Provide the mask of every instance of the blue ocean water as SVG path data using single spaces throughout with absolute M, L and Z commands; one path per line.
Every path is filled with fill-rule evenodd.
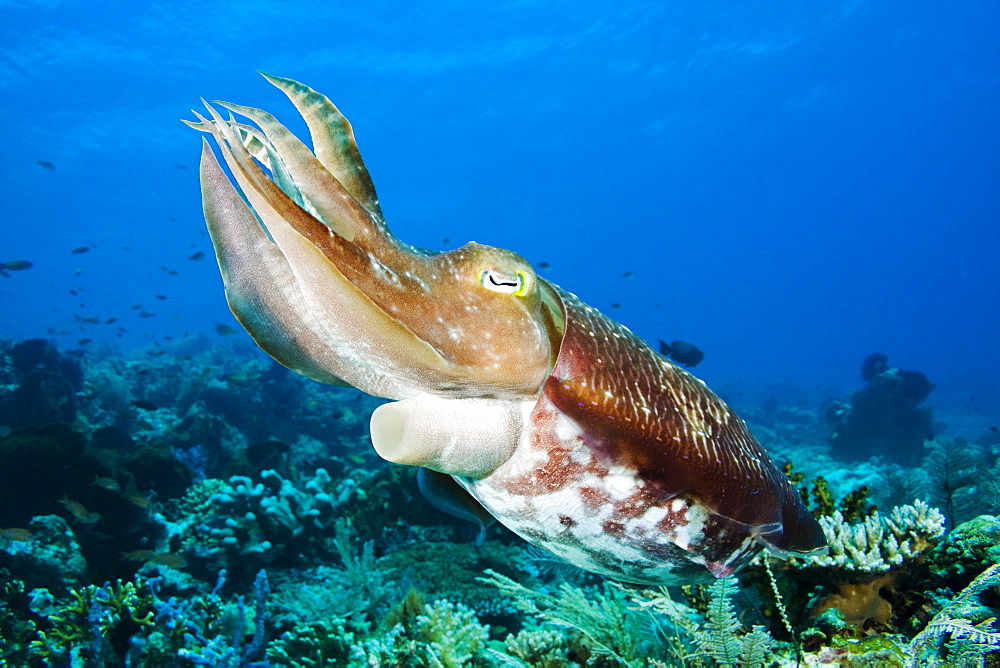
M 986 418 L 1000 408 L 997 299 L 1000 197 L 1000 8 L 993 2 L 662 3 L 528 2 L 470 3 L 70 2 L 0 1 L 0 130 L 5 141 L 1 261 L 30 260 L 35 266 L 0 278 L 0 338 L 47 336 L 70 348 L 83 338 L 132 348 L 234 322 L 227 310 L 201 215 L 197 171 L 199 135 L 179 123 L 202 96 L 267 108 L 298 130 L 295 111 L 254 70 L 295 78 L 329 95 L 352 121 L 389 223 L 400 238 L 427 248 L 451 248 L 471 239 L 512 249 L 547 267 L 542 273 L 651 340 L 689 339 L 707 352 L 698 374 L 726 394 L 777 392 L 815 402 L 859 385 L 858 364 L 871 352 L 884 352 L 896 366 L 923 371 L 937 386 L 931 403 Z

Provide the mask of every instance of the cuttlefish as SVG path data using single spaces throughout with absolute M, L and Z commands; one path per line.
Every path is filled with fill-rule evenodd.
M 751 434 L 744 422 L 699 380 L 666 359 L 622 325 L 537 274 L 524 258 L 510 250 L 473 243 L 441 253 L 410 246 L 390 233 L 349 123 L 327 97 L 296 81 L 264 75 L 293 102 L 309 128 L 312 150 L 264 110 L 222 102 L 215 103 L 230 112 L 225 118 L 211 105 L 189 125 L 212 135 L 236 184 L 235 188 L 205 140 L 200 165 L 204 211 L 232 312 L 259 346 L 284 366 L 320 382 L 351 386 L 390 401 L 374 410 L 369 427 L 374 448 L 384 459 L 436 472 L 435 492 L 474 504 L 523 538 L 584 569 L 633 583 L 672 584 L 731 574 L 765 548 L 779 555 L 809 553 L 825 548 L 824 534 L 795 490 Z

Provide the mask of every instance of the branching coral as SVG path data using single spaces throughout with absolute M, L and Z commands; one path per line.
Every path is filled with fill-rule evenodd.
M 94 585 L 72 590 L 70 602 L 60 606 L 42 590 L 33 590 L 33 610 L 44 614 L 50 626 L 37 632 L 37 638 L 30 643 L 29 655 L 49 663 L 58 663 L 66 660 L 91 662 L 95 665 L 101 665 L 115 657 L 121 657 L 131 649 L 128 639 L 141 631 L 142 627 L 152 625 L 152 612 L 148 595 L 142 597 L 133 583 L 118 581 L 113 584 L 107 583 L 100 587 Z
M 820 578 L 834 590 L 813 604 L 810 614 L 813 618 L 832 608 L 839 610 L 846 622 L 856 628 L 868 627 L 887 628 L 894 613 L 892 605 L 886 596 L 896 589 L 901 572 L 899 567 L 931 549 L 944 532 L 944 517 L 939 511 L 918 500 L 912 505 L 896 507 L 886 517 L 877 512 L 856 523 L 848 523 L 838 510 L 831 516 L 818 518 L 830 545 L 830 554 L 809 557 L 806 561 L 806 570 L 813 573 L 812 579 Z M 821 577 L 816 571 L 826 571 Z
M 300 559 L 315 550 L 327 551 L 334 535 L 338 506 L 356 494 L 357 484 L 350 478 L 332 479 L 324 469 L 317 469 L 313 476 L 294 483 L 271 470 L 262 472 L 260 483 L 243 476 L 234 476 L 227 483 L 209 478 L 195 485 L 182 502 L 173 505 L 168 512 L 174 533 L 181 535 L 182 551 L 209 561 L 215 567 L 258 569 L 279 555 Z
M 886 571 L 929 549 L 944 532 L 945 517 L 936 509 L 929 507 L 925 502 L 918 500 L 913 504 L 894 508 L 887 518 L 876 512 L 857 524 L 848 524 L 839 510 L 831 516 L 818 518 L 830 545 L 830 554 L 809 557 L 809 564 L 835 567 L 850 571 Z

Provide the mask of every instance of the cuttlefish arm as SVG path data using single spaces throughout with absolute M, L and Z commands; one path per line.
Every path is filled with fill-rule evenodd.
M 473 243 L 448 252 L 432 252 L 407 245 L 390 234 L 349 123 L 327 98 L 294 80 L 266 77 L 287 95 L 307 122 L 313 145 L 311 150 L 266 111 L 225 103 L 216 103 L 253 124 L 223 117 L 211 104 L 192 126 L 213 136 L 232 181 L 206 144 L 200 163 L 204 209 L 232 311 L 262 349 L 293 370 L 322 382 L 348 384 L 370 394 L 398 401 L 378 407 L 372 418 L 372 440 L 378 453 L 392 462 L 417 465 L 446 475 L 428 479 L 441 507 L 456 508 L 441 492 L 452 487 L 525 538 L 593 571 L 637 582 L 667 583 L 709 572 L 720 576 L 737 569 L 764 546 L 779 552 L 808 552 L 823 547 L 823 535 L 798 496 L 736 415 L 696 379 L 661 357 L 625 328 L 538 276 L 524 259 L 509 251 Z M 469 513 L 482 524 L 481 508 Z

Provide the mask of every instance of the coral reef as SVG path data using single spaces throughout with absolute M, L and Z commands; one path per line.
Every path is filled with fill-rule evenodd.
M 748 422 L 770 451 L 791 462 L 785 469 L 832 543 L 829 554 L 783 561 L 762 555 L 735 576 L 707 585 L 649 592 L 608 583 L 532 549 L 497 525 L 478 544 L 477 527 L 437 513 L 420 495 L 412 468 L 384 465 L 364 442 L 367 415 L 378 404 L 346 389 L 322 387 L 250 353 L 194 337 L 123 356 L 104 351 L 64 352 L 43 340 L 0 346 L 0 665 L 33 665 L 400 666 L 683 666 L 784 664 L 905 665 L 912 650 L 928 663 L 976 661 L 996 650 L 990 618 L 1000 612 L 995 586 L 1000 537 L 998 472 L 990 444 L 949 434 L 927 444 L 923 461 L 878 459 L 828 443 L 819 411 L 776 403 L 747 409 Z M 907 396 L 911 405 L 930 385 L 876 357 L 865 364 L 868 385 Z M 30 420 L 12 419 L 15 393 L 31 398 Z M 40 369 L 61 379 L 50 385 L 25 381 Z
M 874 455 L 881 455 L 903 463 L 912 464 L 918 462 L 923 442 L 934 437 L 931 410 L 917 407 L 929 396 L 934 387 L 923 373 L 890 367 L 886 355 L 874 353 L 862 363 L 862 378 L 866 384 L 846 401 L 831 401 L 823 412 L 830 427 L 829 439 L 839 457 L 850 459 L 864 459 Z

